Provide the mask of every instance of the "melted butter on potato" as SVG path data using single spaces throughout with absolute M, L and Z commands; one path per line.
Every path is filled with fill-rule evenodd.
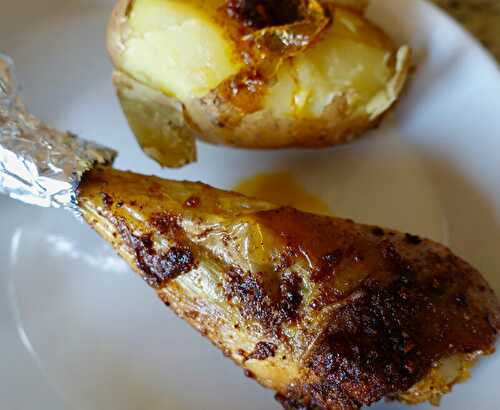
M 279 69 L 277 81 L 270 90 L 267 97 L 266 106 L 272 109 L 274 113 L 281 115 L 295 115 L 305 117 L 319 117 L 334 98 L 340 95 L 347 95 L 352 105 L 353 109 L 365 104 L 384 88 L 394 71 L 388 64 L 391 54 L 394 50 L 389 40 L 383 33 L 357 14 L 340 8 L 336 8 L 333 24 L 320 42 L 304 53 L 287 62 Z
M 133 74 L 139 80 L 161 90 L 165 93 L 183 100 L 204 96 L 226 78 L 237 73 L 240 69 L 242 64 L 237 53 L 221 27 L 215 23 L 213 12 L 221 1 L 215 0 L 206 2 L 177 0 L 135 0 L 129 16 L 131 32 L 121 57 L 124 70 Z

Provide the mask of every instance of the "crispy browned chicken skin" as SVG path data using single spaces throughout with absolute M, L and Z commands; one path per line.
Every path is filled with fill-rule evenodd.
M 492 352 L 500 324 L 500 305 L 492 290 L 477 271 L 442 245 L 414 236 L 372 226 L 360 225 L 348 220 L 314 215 L 215 189 L 199 183 L 169 181 L 110 169 L 100 169 L 87 174 L 79 190 L 79 203 L 85 218 L 154 289 L 165 303 L 208 338 L 263 385 L 275 390 L 286 409 L 315 408 L 334 410 L 353 410 L 387 397 L 412 402 L 430 400 L 435 402 L 456 382 L 462 380 L 477 356 Z M 451 375 L 439 374 L 446 361 L 457 364 Z

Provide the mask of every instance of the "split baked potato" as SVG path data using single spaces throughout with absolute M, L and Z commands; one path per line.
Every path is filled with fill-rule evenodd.
M 407 46 L 397 47 L 383 31 L 364 17 L 366 0 L 120 0 L 113 11 L 108 30 L 108 49 L 115 68 L 114 81 L 122 107 L 139 142 L 147 154 L 164 166 L 181 166 L 196 159 L 195 137 L 212 143 L 249 148 L 322 147 L 346 142 L 377 124 L 398 98 L 407 79 L 411 63 L 411 52 Z

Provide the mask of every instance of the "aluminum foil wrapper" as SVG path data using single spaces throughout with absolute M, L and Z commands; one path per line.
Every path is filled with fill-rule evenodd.
M 84 173 L 96 165 L 111 164 L 117 155 L 116 151 L 82 139 L 68 132 L 62 132 L 50 127 L 29 113 L 20 99 L 18 86 L 15 81 L 14 66 L 10 58 L 0 53 L 0 192 L 27 203 L 46 207 L 67 208 L 79 214 L 76 197 L 76 189 Z

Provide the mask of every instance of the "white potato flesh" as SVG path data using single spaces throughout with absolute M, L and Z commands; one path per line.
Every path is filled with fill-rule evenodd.
M 202 97 L 215 88 L 223 81 L 235 74 L 244 66 L 232 41 L 214 19 L 215 9 L 225 1 L 213 0 L 207 2 L 175 0 L 135 0 L 129 16 L 130 31 L 121 57 L 121 68 L 137 79 L 183 102 Z M 277 77 L 268 91 L 263 108 L 269 109 L 277 116 L 291 116 L 309 118 L 319 117 L 337 95 L 346 95 L 353 114 L 359 108 L 366 111 L 368 102 L 381 92 L 394 74 L 394 65 L 389 65 L 390 57 L 394 57 L 395 49 L 385 35 L 355 12 L 336 7 L 333 25 L 323 35 L 321 41 L 300 55 L 285 61 L 279 69 Z
M 293 115 L 301 117 L 319 117 L 336 96 L 343 94 L 348 96 L 351 108 L 365 105 L 383 89 L 394 73 L 394 67 L 389 66 L 389 60 L 394 52 L 386 36 L 356 14 L 343 9 L 337 8 L 332 26 L 318 44 L 283 65 L 278 73 L 278 82 L 271 88 L 267 98 L 266 105 L 279 115 Z
M 171 0 L 135 0 L 129 16 L 129 24 L 131 29 L 121 56 L 122 68 L 139 80 L 183 101 L 204 96 L 226 78 L 237 73 L 240 69 L 242 64 L 235 51 L 233 45 L 224 32 L 215 22 L 212 14 L 216 7 L 200 7 L 197 1 Z

